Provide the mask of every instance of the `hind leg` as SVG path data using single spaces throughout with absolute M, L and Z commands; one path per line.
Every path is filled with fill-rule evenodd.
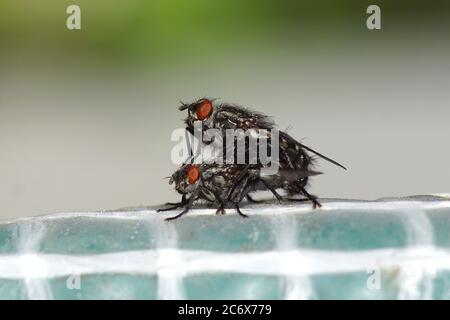
M 248 215 L 245 214 L 241 212 L 241 211 L 237 203 L 236 202 L 235 207 L 239 215 L 244 218 L 248 218 Z
M 302 193 L 306 196 L 308 200 L 310 200 L 313 204 L 313 209 L 314 209 L 322 207 L 322 206 L 318 200 L 316 199 L 319 199 L 315 196 L 310 194 L 303 188 L 301 188 Z
M 273 195 L 277 198 L 277 200 L 281 203 L 283 199 L 282 199 L 281 195 L 278 194 L 275 189 L 270 186 L 267 182 L 262 179 L 259 179 L 269 191 L 271 191 Z
M 294 202 L 303 202 L 310 201 L 310 199 L 306 198 L 299 199 L 297 198 L 286 198 L 286 200 Z

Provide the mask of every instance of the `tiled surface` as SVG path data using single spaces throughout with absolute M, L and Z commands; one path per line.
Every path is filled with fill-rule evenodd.
M 0 223 L 0 299 L 269 299 L 365 299 L 450 298 L 450 209 L 450 200 L 437 197 L 417 197 L 372 202 L 326 201 L 322 209 L 313 211 L 309 205 L 281 205 L 273 203 L 242 207 L 251 218 L 243 219 L 230 209 L 226 216 L 213 216 L 214 209 L 197 208 L 177 221 L 165 222 L 162 215 L 150 209 L 142 209 L 85 213 L 67 213 Z

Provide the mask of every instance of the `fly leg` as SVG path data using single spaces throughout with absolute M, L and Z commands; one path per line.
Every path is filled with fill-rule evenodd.
M 239 215 L 244 218 L 248 218 L 248 215 L 247 215 L 243 213 L 242 212 L 240 209 L 238 204 L 236 202 L 235 207 Z
M 166 207 L 167 205 L 171 206 L 167 208 L 162 208 L 157 210 L 157 212 L 169 211 L 172 210 L 182 207 L 186 204 L 186 197 L 187 196 L 183 195 L 181 201 L 182 202 L 176 203 L 169 203 L 171 202 L 165 203 Z
M 215 215 L 226 215 L 225 204 L 220 195 L 216 190 L 211 190 L 215 198 L 214 201 L 220 203 L 220 205 L 217 209 L 215 213 Z M 212 200 L 211 202 L 213 202 Z
M 247 178 L 248 168 L 249 170 L 249 165 L 247 165 L 242 171 L 236 182 L 233 186 L 229 192 L 227 199 L 230 201 L 232 197 L 234 192 L 239 185 L 242 185 L 242 182 Z M 244 183 L 247 184 L 247 182 Z
M 183 211 L 176 215 L 165 219 L 166 221 L 170 221 L 178 218 L 185 214 L 191 209 L 192 205 L 196 198 L 195 196 L 191 196 L 185 205 Z
M 215 214 L 218 215 L 225 215 L 226 212 L 223 204 L 222 203 L 218 209 L 217 209 Z
M 264 185 L 267 189 L 271 191 L 274 196 L 275 196 L 280 203 L 282 201 L 282 199 L 281 195 L 278 194 L 275 189 L 270 186 L 267 182 L 262 179 L 259 179 Z
M 304 188 L 301 188 L 302 193 L 313 203 L 313 209 L 319 208 L 322 207 L 322 206 L 317 199 L 317 197 L 308 193 Z
M 310 201 L 310 199 L 308 198 L 304 198 L 300 199 L 296 198 L 286 198 L 286 200 L 294 202 L 303 202 Z
M 176 215 L 171 217 L 166 218 L 165 220 L 168 221 L 174 220 L 180 217 L 189 211 L 190 207 L 188 206 L 186 206 L 183 211 Z
M 161 212 L 170 211 L 176 209 L 177 209 L 184 206 L 184 204 L 180 202 L 180 203 L 173 204 L 172 206 L 165 208 L 163 208 L 157 209 L 157 212 Z

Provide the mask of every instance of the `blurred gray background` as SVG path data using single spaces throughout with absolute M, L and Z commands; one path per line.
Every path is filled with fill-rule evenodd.
M 250 7 L 241 8 L 238 2 L 231 1 L 233 7 L 227 11 L 214 12 L 214 8 L 200 12 L 194 7 L 171 6 L 158 14 L 159 19 L 142 19 L 149 23 L 129 26 L 134 17 L 123 19 L 124 15 L 135 11 L 103 10 L 102 4 L 95 1 L 97 12 L 81 0 L 81 6 L 87 16 L 80 31 L 64 30 L 65 5 L 44 1 L 51 10 L 27 15 L 50 22 L 34 28 L 31 20 L 21 21 L 19 11 L 11 1 L 1 17 L 2 50 L 0 59 L 0 219 L 64 211 L 111 209 L 128 206 L 155 205 L 180 198 L 164 178 L 177 169 L 170 159 L 172 129 L 183 127 L 185 114 L 177 110 L 178 99 L 189 101 L 203 96 L 216 97 L 261 111 L 273 116 L 279 127 L 310 146 L 346 165 L 346 172 L 321 160 L 319 169 L 326 173 L 312 180 L 311 192 L 322 197 L 370 199 L 381 197 L 450 192 L 450 153 L 448 142 L 450 135 L 450 75 L 449 13 L 446 5 L 425 8 L 413 1 L 413 8 L 382 6 L 382 31 L 368 31 L 365 25 L 367 3 L 350 1 L 344 6 L 327 11 L 332 2 L 319 2 L 317 6 L 303 7 L 295 11 L 286 4 L 274 19 L 250 18 L 254 15 L 273 16 L 267 1 L 255 11 Z M 247 22 L 226 33 L 227 19 L 215 20 L 215 15 L 228 15 Z M 185 25 L 194 24 L 203 16 L 207 18 L 208 34 L 194 28 L 186 35 Z M 161 24 L 167 19 L 180 17 L 169 25 Z M 140 34 L 131 43 L 124 27 L 131 35 Z M 137 13 L 143 2 L 133 1 Z M 130 6 L 124 2 L 113 2 L 118 6 Z M 144 7 L 151 13 L 156 7 Z

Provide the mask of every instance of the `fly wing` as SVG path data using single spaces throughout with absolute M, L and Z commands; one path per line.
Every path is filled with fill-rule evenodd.
M 317 175 L 322 174 L 321 172 L 309 170 L 293 169 L 279 169 L 277 173 L 270 175 L 264 175 L 260 176 L 260 180 L 264 181 L 266 186 L 268 185 L 275 189 L 279 189 L 279 188 L 283 189 L 286 187 L 286 183 L 289 184 L 299 181 L 304 178 Z
M 285 133 L 280 131 L 279 133 L 280 135 L 280 139 L 282 139 L 287 143 L 289 148 L 291 149 L 302 148 L 311 152 L 323 159 L 331 163 L 344 169 L 345 170 L 347 170 L 347 168 L 341 164 L 334 160 L 310 148 L 302 144 L 287 134 Z
M 283 179 L 290 182 L 299 180 L 299 179 L 312 176 L 323 174 L 322 172 L 310 170 L 304 170 L 286 169 L 283 169 L 279 170 L 278 175 Z
M 278 172 L 272 175 L 268 175 L 262 176 L 262 178 L 267 179 L 278 179 L 289 182 L 296 181 L 303 178 L 322 174 L 322 172 L 310 170 L 287 169 L 286 169 L 279 169 Z

